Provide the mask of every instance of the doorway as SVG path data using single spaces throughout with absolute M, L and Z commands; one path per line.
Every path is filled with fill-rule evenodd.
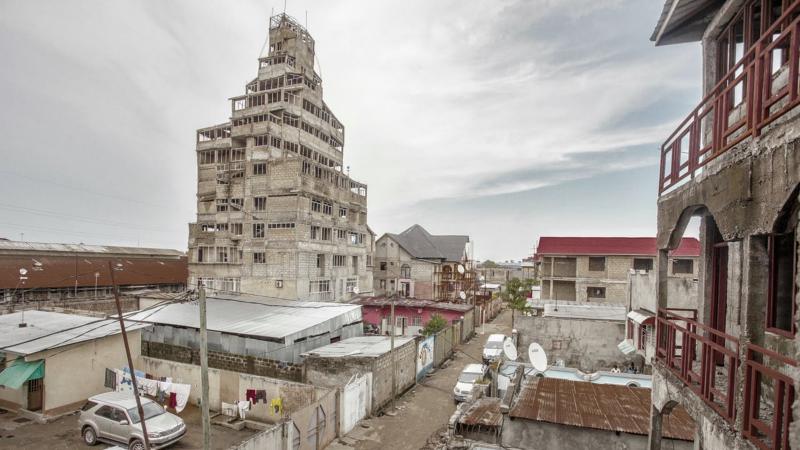
M 43 380 L 41 377 L 40 379 L 28 380 L 27 385 L 27 409 L 30 411 L 38 411 L 42 409 L 43 397 Z

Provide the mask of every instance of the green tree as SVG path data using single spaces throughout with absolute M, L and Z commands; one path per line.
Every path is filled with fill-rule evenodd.
M 480 264 L 481 268 L 494 268 L 498 267 L 497 263 L 491 260 L 487 260 L 483 262 Z
M 512 311 L 512 330 L 515 326 L 515 316 L 517 312 L 524 314 L 530 312 L 532 308 L 527 305 L 528 294 L 534 284 L 534 280 L 530 279 L 521 280 L 518 278 L 512 278 L 506 285 L 500 295 L 502 299 Z
M 433 314 L 430 319 L 426 324 L 422 331 L 422 335 L 429 336 L 438 332 L 445 328 L 447 325 L 447 321 L 441 315 L 437 314 Z

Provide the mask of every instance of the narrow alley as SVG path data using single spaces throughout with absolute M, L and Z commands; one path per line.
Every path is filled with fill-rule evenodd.
M 455 410 L 452 390 L 461 371 L 465 365 L 476 362 L 480 363 L 483 346 L 488 336 L 493 333 L 511 334 L 511 311 L 505 310 L 490 323 L 485 324 L 482 335 L 480 328 L 476 329 L 476 335 L 466 344 L 462 345 L 445 367 L 432 373 L 398 400 L 396 415 L 385 415 L 365 420 L 345 437 L 327 447 L 334 450 L 357 449 L 355 450 L 402 450 L 423 448 L 431 437 L 435 437 L 446 428 L 449 419 Z

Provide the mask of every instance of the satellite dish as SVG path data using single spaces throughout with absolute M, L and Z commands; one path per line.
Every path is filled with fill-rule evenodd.
M 538 371 L 543 372 L 547 369 L 548 365 L 547 357 L 545 352 L 541 345 L 537 343 L 531 343 L 529 347 L 528 352 L 529 359 L 534 368 Z
M 357 295 L 361 292 L 360 291 L 358 287 L 354 287 L 352 290 L 353 293 Z
M 511 361 L 515 361 L 518 357 L 518 353 L 516 347 L 513 342 L 512 338 L 506 338 L 503 343 L 503 352 L 506 358 Z
M 19 273 L 21 276 L 25 276 L 27 273 L 28 272 L 27 269 L 23 268 L 21 268 L 19 269 Z
M 465 273 L 465 269 L 463 265 L 461 264 L 460 263 L 457 267 L 457 269 L 458 273 L 463 275 Z
M 465 292 L 464 291 L 460 291 L 459 294 L 459 298 L 462 300 L 466 300 L 467 296 Z

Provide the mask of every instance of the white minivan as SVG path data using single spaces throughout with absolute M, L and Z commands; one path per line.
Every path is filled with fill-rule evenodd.
M 480 364 L 467 364 L 461 373 L 453 390 L 455 403 L 472 400 L 473 395 L 473 389 L 476 382 L 484 379 L 487 371 L 487 367 Z
M 488 337 L 485 345 L 483 350 L 482 357 L 484 364 L 488 364 L 492 360 L 501 356 L 503 351 L 503 344 L 506 338 L 506 336 L 502 334 L 493 334 Z

